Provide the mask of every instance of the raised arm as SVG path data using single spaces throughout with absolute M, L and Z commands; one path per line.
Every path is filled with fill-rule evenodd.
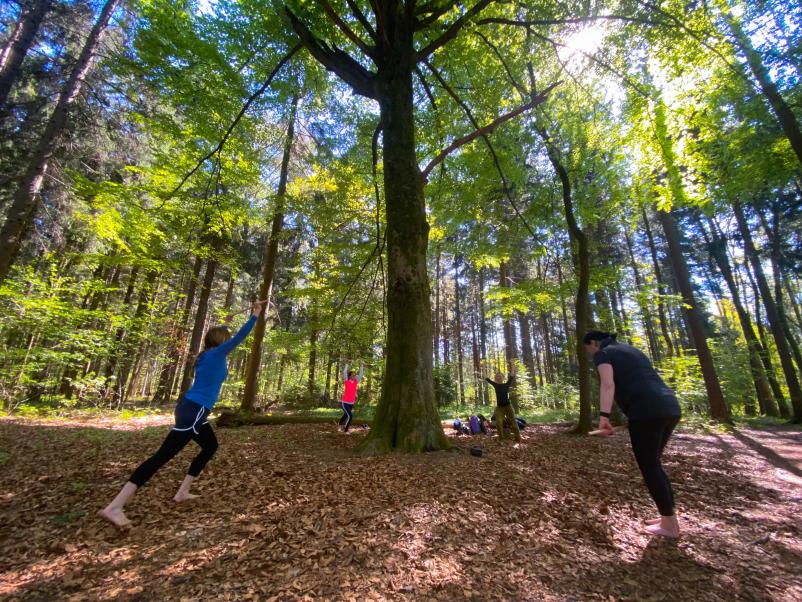
M 346 363 L 343 368 L 342 377 L 343 382 L 347 380 L 348 370 L 349 365 Z
M 255 315 L 251 315 L 247 321 L 243 325 L 236 334 L 216 348 L 215 348 L 219 353 L 228 354 L 240 343 L 246 338 L 253 328 L 256 322 L 257 318 Z
M 357 382 L 360 384 L 364 374 L 364 366 L 362 365 L 360 365 L 360 369 L 357 378 Z
M 215 348 L 218 353 L 222 353 L 226 355 L 232 351 L 240 343 L 246 338 L 253 328 L 262 310 L 265 301 L 257 301 L 253 303 L 252 313 L 248 320 L 243 325 L 236 334 L 222 344 Z

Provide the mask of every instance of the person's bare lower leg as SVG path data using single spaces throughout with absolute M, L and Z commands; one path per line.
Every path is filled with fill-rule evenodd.
M 108 506 L 98 512 L 98 516 L 109 522 L 119 529 L 124 529 L 129 527 L 131 522 L 126 516 L 123 511 L 124 506 L 133 496 L 137 489 L 137 485 L 129 481 L 125 484 L 121 490 Z
M 186 475 L 173 499 L 176 502 L 182 502 L 190 500 L 195 499 L 200 496 L 193 494 L 189 493 L 190 488 L 195 479 L 196 478 L 190 475 Z

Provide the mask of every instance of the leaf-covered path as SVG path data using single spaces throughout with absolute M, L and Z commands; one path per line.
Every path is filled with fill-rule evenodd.
M 802 600 L 802 468 L 793 455 L 802 445 L 800 431 L 744 431 L 732 434 L 676 434 L 667 452 L 667 466 L 675 485 L 685 536 L 677 543 L 651 539 L 637 531 L 637 522 L 652 514 L 651 504 L 634 465 L 625 434 L 606 439 L 573 437 L 552 426 L 529 427 L 519 448 L 483 437 L 455 439 L 461 453 L 360 458 L 348 451 L 364 433 L 338 434 L 333 425 L 291 425 L 219 430 L 220 450 L 198 483 L 199 500 L 179 507 L 170 500 L 194 450 L 187 449 L 136 496 L 128 513 L 136 527 L 120 535 L 93 515 L 116 491 L 132 468 L 160 443 L 169 417 L 156 426 L 114 421 L 81 423 L 0 420 L 0 596 L 9 599 L 48 600 L 461 600 Z M 484 447 L 482 459 L 464 453 L 474 443 Z

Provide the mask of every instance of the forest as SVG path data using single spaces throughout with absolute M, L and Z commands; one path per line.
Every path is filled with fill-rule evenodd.
M 777 0 L 396 0 L 3 0 L 0 7 L 0 456 L 2 504 L 22 503 L 16 489 L 33 467 L 23 450 L 43 450 L 55 466 L 81 440 L 117 466 L 95 467 L 98 483 L 120 477 L 120 457 L 133 462 L 158 442 L 151 426 L 169 424 L 175 403 L 190 387 L 207 330 L 225 321 L 235 330 L 246 321 L 254 301 L 267 300 L 250 336 L 228 356 L 228 373 L 215 408 L 229 424 L 252 425 L 223 434 L 242 462 L 251 438 L 269 454 L 312 438 L 310 455 L 327 440 L 340 461 L 355 451 L 379 471 L 423 470 L 436 483 L 437 453 L 400 461 L 389 453 L 468 449 L 447 427 L 454 417 L 493 413 L 496 399 L 486 376 L 516 374 L 510 393 L 515 413 L 528 420 L 524 452 L 487 445 L 509 463 L 552 456 L 532 443 L 532 433 L 551 438 L 579 465 L 580 448 L 620 459 L 616 441 L 570 438 L 593 430 L 599 417 L 600 381 L 582 340 L 590 329 L 609 332 L 645 353 L 679 402 L 687 429 L 686 482 L 703 478 L 716 456 L 693 448 L 724 439 L 755 456 L 751 475 L 767 460 L 801 483 L 802 457 L 797 453 L 802 407 L 802 4 Z M 786 538 L 789 552 L 776 552 L 771 586 L 738 585 L 742 598 L 791 600 L 802 591 L 777 584 L 802 555 L 802 535 L 786 521 L 769 543 Z M 519 586 L 478 592 L 475 585 L 423 592 L 413 583 L 384 590 L 389 599 L 548 599 Z M 330 425 L 340 414 L 345 368 L 364 369 L 354 421 L 358 436 L 333 439 Z M 11 573 L 1 573 L 0 592 L 50 598 L 81 590 L 75 574 L 52 590 L 25 589 Z M 554 599 L 596 599 L 567 575 L 549 582 Z M 798 496 L 755 488 L 753 501 L 769 494 L 786 518 L 799 514 Z M 264 599 L 340 598 L 308 588 L 262 591 Z M 720 581 L 697 598 L 722 600 L 732 583 Z M 215 475 L 231 481 L 235 460 L 216 460 Z M 82 528 L 84 514 L 69 517 L 48 529 Z M 753 429 L 755 446 L 736 441 L 741 429 Z M 371 600 L 365 576 L 353 595 Z M 287 588 L 307 574 L 288 568 Z M 69 557 L 85 548 L 69 543 L 58 552 Z M 64 436 L 34 428 L 65 424 Z M 182 596 L 208 592 L 183 583 Z M 660 550 L 649 575 L 659 581 Z M 739 489 L 729 481 L 720 486 L 737 498 Z M 125 594 L 150 599 L 147 587 Z

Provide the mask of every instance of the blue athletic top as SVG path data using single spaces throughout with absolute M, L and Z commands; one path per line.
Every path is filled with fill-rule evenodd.
M 241 342 L 247 337 L 256 322 L 256 316 L 252 315 L 235 335 L 220 345 L 206 350 L 199 355 L 196 360 L 194 381 L 191 387 L 184 397 L 189 400 L 210 409 L 215 405 L 223 383 L 228 373 L 226 360 L 226 356 Z

